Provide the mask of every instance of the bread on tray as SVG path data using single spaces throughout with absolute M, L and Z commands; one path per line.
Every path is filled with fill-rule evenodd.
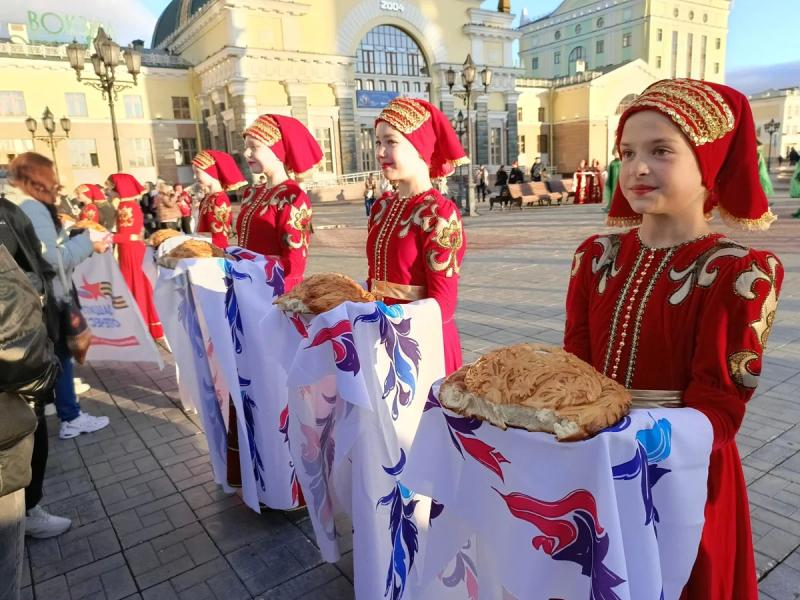
M 357 302 L 372 302 L 376 300 L 372 294 L 363 289 L 359 284 L 349 277 L 338 273 L 322 273 L 309 276 L 287 293 L 274 300 L 273 304 L 277 305 L 280 310 L 289 313 L 320 314 L 332 309 L 346 301 Z
M 450 375 L 441 385 L 439 395 L 442 406 L 460 414 L 479 418 L 503 429 L 510 427 L 554 433 L 559 441 L 573 441 L 585 439 L 618 421 L 630 411 L 631 397 L 625 387 L 595 370 L 592 366 L 560 348 L 538 344 L 519 344 L 492 351 Z

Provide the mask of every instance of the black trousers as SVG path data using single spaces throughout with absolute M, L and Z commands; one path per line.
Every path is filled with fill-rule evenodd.
M 191 216 L 181 217 L 180 225 L 181 223 L 181 229 L 184 234 L 191 234 Z
M 46 421 L 44 414 L 44 409 L 45 399 L 39 398 L 35 404 L 35 410 L 38 421 L 37 427 L 34 433 L 34 442 L 31 463 L 32 478 L 30 483 L 25 489 L 25 506 L 27 511 L 35 507 L 42 500 L 42 491 L 49 449 L 48 444 L 48 433 Z M 51 396 L 53 391 L 49 391 Z

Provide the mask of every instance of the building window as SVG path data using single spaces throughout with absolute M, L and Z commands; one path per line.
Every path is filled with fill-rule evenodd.
M 663 39 L 663 31 L 660 27 L 658 30 L 657 28 L 657 41 L 661 42 Z
M 67 112 L 67 116 L 72 117 L 87 117 L 88 115 L 86 100 L 86 97 L 84 93 L 65 93 L 65 97 Z
M 95 139 L 68 139 L 70 160 L 72 167 L 79 168 L 86 168 L 99 167 L 99 162 Z
M 362 90 L 362 80 L 357 78 L 356 80 L 355 78 L 355 89 L 358 90 Z
M 175 151 L 175 159 L 176 165 L 191 165 L 191 162 L 198 150 L 197 146 L 197 142 L 195 138 L 176 138 L 174 143 Z
M 623 21 L 627 22 L 628 21 L 632 19 L 632 9 L 630 8 L 625 8 L 623 11 Z
M 560 40 L 561 38 L 561 32 L 557 30 L 554 34 L 554 37 L 556 41 Z
M 373 136 L 374 129 L 362 127 L 359 134 L 360 148 L 360 169 L 362 172 L 373 171 L 375 164 L 375 156 Z
M 679 10 L 676 6 L 673 11 L 673 16 L 676 18 L 680 17 L 679 16 Z
M 661 69 L 662 67 L 662 57 L 660 56 L 656 56 L 656 67 L 657 69 Z
M 596 43 L 596 54 L 603 54 L 604 52 L 604 40 L 597 40 Z
M 29 139 L 0 139 L 0 176 L 6 176 L 1 172 L 6 170 L 8 165 L 17 155 L 34 150 L 33 140 Z
M 397 75 L 398 68 L 397 63 L 397 54 L 394 52 L 386 52 L 386 70 L 387 74 L 393 75 Z
M 686 76 L 692 78 L 692 69 L 693 47 L 693 34 L 688 32 L 687 37 L 687 43 L 686 66 Z
M 126 153 L 129 167 L 149 167 L 153 166 L 152 146 L 149 138 L 125 138 L 126 146 Z
M 626 48 L 631 46 L 632 35 L 629 31 L 628 33 L 623 33 L 622 42 L 622 48 Z
M 403 81 L 402 84 L 402 88 L 404 93 L 409 93 L 410 91 L 410 82 L 406 81 Z
M 538 110 L 538 121 L 541 123 L 546 121 L 546 117 L 545 108 L 543 107 L 539 107 Z
M 334 172 L 333 154 L 332 133 L 331 128 L 326 127 L 324 128 L 315 128 L 315 137 L 321 148 L 323 153 L 323 158 L 320 166 L 320 170 L 330 173 Z
M 715 62 L 714 65 L 714 74 L 719 74 L 720 70 L 720 64 L 717 62 Z
M 690 10 L 688 16 L 690 21 L 694 19 L 694 12 Z
M 381 75 L 393 75 L 419 77 L 421 68 L 425 63 L 424 55 L 414 39 L 401 29 L 390 25 L 379 25 L 368 32 L 361 41 L 357 54 L 356 72 Z
M 381 91 L 385 91 L 387 90 L 386 81 L 384 80 L 379 80 L 378 83 L 378 90 Z
M 139 119 L 143 118 L 144 114 L 143 115 L 142 98 L 138 95 L 126 95 L 124 98 L 124 103 L 126 118 L 131 119 Z
M 678 43 L 678 32 L 673 30 L 672 35 L 672 41 L 671 64 L 671 75 L 674 79 L 677 75 L 677 65 Z
M 517 112 L 517 120 L 518 122 L 522 122 L 523 120 L 523 111 L 522 107 L 518 107 Z
M 394 80 L 392 80 L 391 82 L 390 80 L 390 85 L 391 91 L 399 93 L 399 85 L 398 81 Z
M 706 68 L 707 52 L 707 36 L 703 35 L 701 38 L 701 46 L 700 69 L 700 78 L 701 80 L 705 79 Z
M 708 21 L 708 15 L 709 14 L 705 13 L 703 15 L 703 23 L 707 23 Z
M 596 27 L 598 28 L 602 28 L 604 25 L 604 19 L 603 17 L 599 17 L 596 22 Z
M 521 153 L 525 153 L 526 151 L 526 142 L 525 135 L 521 135 L 519 138 L 519 152 Z
M 187 120 L 191 119 L 191 115 L 189 102 L 189 98 L 181 96 L 179 97 L 172 97 L 173 115 L 175 119 L 182 119 Z
M 582 26 L 579 24 L 577 24 L 574 30 L 576 35 L 581 33 L 582 30 Z
M 419 81 L 415 81 L 414 84 L 414 92 L 419 93 L 421 92 L 421 84 Z
M 721 38 L 716 38 L 715 43 L 715 49 L 720 50 L 721 48 Z
M 533 57 L 532 60 L 532 69 L 534 70 L 538 70 L 539 66 L 539 58 L 537 57 Z
M 0 116 L 22 116 L 26 115 L 26 110 L 23 92 L 21 91 L 0 91 Z
M 538 152 L 542 154 L 549 152 L 549 140 L 547 134 L 541 134 L 537 136 L 538 146 Z
M 360 59 L 360 72 L 370 74 L 375 73 L 375 67 L 374 50 L 359 49 Z
M 553 60 L 554 64 L 560 64 L 561 52 L 559 51 L 555 51 L 553 56 Z
M 374 81 L 370 79 L 369 79 L 365 81 L 365 90 L 368 91 L 373 91 L 374 89 Z
M 489 163 L 495 165 L 503 163 L 502 152 L 502 127 L 491 127 L 489 133 L 490 133 L 489 156 Z

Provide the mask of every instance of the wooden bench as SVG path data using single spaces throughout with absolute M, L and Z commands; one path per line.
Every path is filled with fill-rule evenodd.
M 572 189 L 572 180 L 564 180 L 560 178 L 554 178 L 547 181 L 546 184 L 547 189 L 552 193 L 557 193 L 561 195 L 560 203 L 567 203 L 571 197 L 574 202 L 574 192 Z
M 500 193 L 490 196 L 489 199 L 490 210 L 493 210 L 494 204 L 500 204 L 502 208 L 511 204 L 515 204 L 521 208 L 522 205 L 518 198 L 514 198 L 509 192 L 510 188 L 514 187 L 519 184 L 510 184 L 504 188 Z
M 509 194 L 519 203 L 520 209 L 523 205 L 528 206 L 540 205 L 538 206 L 551 205 L 553 201 L 560 201 L 562 195 L 548 191 L 544 183 L 540 182 L 530 182 L 532 183 L 512 184 L 509 185 Z
M 557 204 L 561 204 L 563 196 L 561 192 L 555 192 L 549 189 L 544 182 L 534 182 L 531 184 L 533 193 L 539 197 L 541 206 L 545 203 L 549 206 L 555 201 Z

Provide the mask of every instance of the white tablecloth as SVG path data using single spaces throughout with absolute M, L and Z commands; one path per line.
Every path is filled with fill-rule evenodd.
M 558 443 L 552 435 L 512 429 L 504 431 L 491 425 L 444 410 L 438 403 L 438 383 L 433 389 L 400 481 L 408 488 L 433 497 L 444 506 L 436 530 L 439 544 L 436 551 L 427 551 L 419 567 L 422 580 L 435 578 L 458 551 L 464 555 L 463 564 L 450 582 L 455 584 L 460 576 L 476 578 L 480 598 L 647 599 L 678 599 L 695 560 L 704 519 L 707 473 L 712 433 L 707 417 L 692 409 L 636 409 L 615 426 L 584 442 Z

